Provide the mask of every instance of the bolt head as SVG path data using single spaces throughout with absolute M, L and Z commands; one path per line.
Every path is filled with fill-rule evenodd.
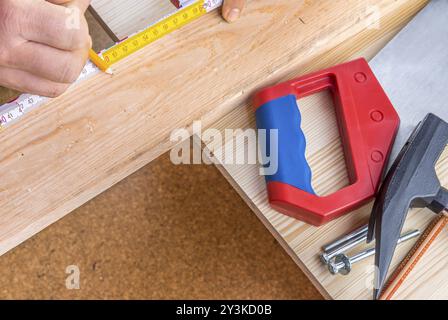
M 334 260 L 334 265 L 339 267 L 338 268 L 337 273 L 344 275 L 348 275 L 350 272 L 352 268 L 352 265 L 349 258 L 344 254 L 340 254 L 336 256 Z

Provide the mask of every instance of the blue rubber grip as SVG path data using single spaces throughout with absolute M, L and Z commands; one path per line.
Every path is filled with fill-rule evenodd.
M 261 106 L 256 111 L 256 120 L 258 129 L 266 129 L 266 144 L 260 143 L 261 154 L 270 157 L 271 143 L 276 143 L 271 141 L 269 133 L 271 129 L 278 129 L 278 171 L 274 174 L 264 176 L 267 182 L 275 181 L 291 185 L 311 194 L 315 194 L 311 184 L 312 173 L 305 156 L 306 144 L 306 140 L 303 132 L 301 129 L 301 115 L 294 95 L 288 95 L 268 102 Z M 269 163 L 264 166 L 269 167 Z

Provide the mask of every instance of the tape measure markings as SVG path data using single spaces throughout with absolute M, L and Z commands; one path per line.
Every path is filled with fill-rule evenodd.
M 185 8 L 180 10 L 152 26 L 124 40 L 113 47 L 103 52 L 102 57 L 111 65 L 135 52 L 151 43 L 176 30 L 200 17 L 208 12 L 203 1 L 199 1 Z

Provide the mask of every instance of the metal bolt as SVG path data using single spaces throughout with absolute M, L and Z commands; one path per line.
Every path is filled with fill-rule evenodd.
M 368 225 L 365 225 L 342 237 L 327 245 L 322 248 L 324 252 L 327 252 L 332 251 L 346 242 L 360 235 L 361 234 L 367 233 L 368 229 Z
M 330 261 L 330 260 L 339 254 L 346 252 L 361 243 L 366 241 L 367 237 L 367 232 L 368 228 L 369 227 L 365 226 L 358 229 L 346 236 L 336 241 L 337 245 L 331 244 L 328 247 L 332 248 L 328 251 L 326 251 L 320 255 L 321 261 L 327 265 Z M 340 240 L 344 239 L 344 241 Z
M 339 274 L 346 275 L 350 273 L 353 264 L 357 262 L 365 259 L 375 254 L 375 248 L 371 248 L 350 257 L 343 253 L 336 255 L 334 261 L 329 263 L 328 268 L 331 274 Z M 403 235 L 399 238 L 397 243 L 399 244 L 406 241 L 414 238 L 420 235 L 420 230 L 414 230 Z

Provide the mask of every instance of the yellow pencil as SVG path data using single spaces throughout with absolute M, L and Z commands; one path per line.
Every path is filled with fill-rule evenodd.
M 113 74 L 113 72 L 107 62 L 100 57 L 98 55 L 93 49 L 90 49 L 89 52 L 89 58 L 92 62 L 92 63 L 96 65 L 99 69 L 108 74 Z

